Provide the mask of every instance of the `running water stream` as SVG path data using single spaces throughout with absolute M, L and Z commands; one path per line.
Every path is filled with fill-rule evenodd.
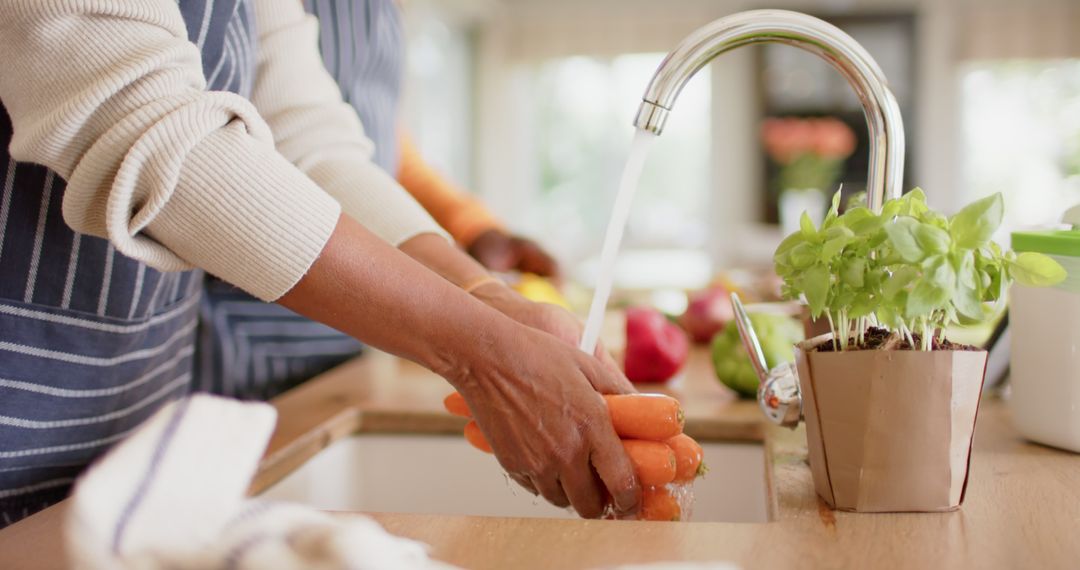
M 621 178 L 602 248 L 598 273 L 592 301 L 579 348 L 589 354 L 594 354 L 598 342 L 606 308 L 613 284 L 615 265 L 634 197 L 649 149 L 656 137 L 653 133 L 639 129 L 635 133 Z

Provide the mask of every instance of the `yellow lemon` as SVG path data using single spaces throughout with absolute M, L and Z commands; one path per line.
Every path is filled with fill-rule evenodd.
M 520 279 L 513 286 L 514 290 L 531 301 L 548 303 L 557 305 L 570 310 L 570 305 L 562 295 L 548 279 L 532 274 L 526 273 L 521 275 Z

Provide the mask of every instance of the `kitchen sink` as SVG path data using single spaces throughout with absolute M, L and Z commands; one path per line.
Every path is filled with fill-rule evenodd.
M 263 498 L 303 503 L 323 510 L 515 517 L 576 518 L 571 511 L 553 506 L 529 493 L 508 479 L 495 459 L 472 448 L 459 436 L 427 435 L 360 434 L 337 441 L 262 494 Z M 691 521 L 762 522 L 766 521 L 765 460 L 761 444 L 714 442 L 702 442 L 709 473 L 695 483 L 695 501 Z

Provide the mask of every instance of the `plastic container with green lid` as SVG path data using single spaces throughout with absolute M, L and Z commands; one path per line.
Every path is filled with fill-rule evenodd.
M 1054 287 L 1034 288 L 1013 284 L 1010 297 L 1010 324 L 1011 354 L 1010 373 L 1012 384 L 1011 404 L 1017 428 L 1027 439 L 1080 453 L 1080 205 L 1066 212 L 1063 221 L 1074 229 L 1016 232 L 1012 234 L 1012 249 L 1017 252 L 1036 252 L 1049 255 L 1063 266 L 1068 274 L 1065 280 Z
M 1059 255 L 1073 257 L 1080 257 L 1080 230 L 1071 229 L 1064 230 L 1028 231 L 1016 232 L 1012 233 L 1012 249 L 1017 252 L 1030 251 L 1043 253 L 1051 255 Z

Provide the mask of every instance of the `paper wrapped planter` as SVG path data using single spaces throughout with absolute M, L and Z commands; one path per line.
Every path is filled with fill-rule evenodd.
M 926 512 L 955 510 L 962 504 L 967 482 L 971 445 L 987 359 L 986 351 L 853 350 L 842 352 L 818 352 L 812 348 L 831 340 L 831 335 L 823 335 L 798 344 L 795 351 L 804 406 L 810 465 L 817 493 L 834 509 L 861 512 Z

